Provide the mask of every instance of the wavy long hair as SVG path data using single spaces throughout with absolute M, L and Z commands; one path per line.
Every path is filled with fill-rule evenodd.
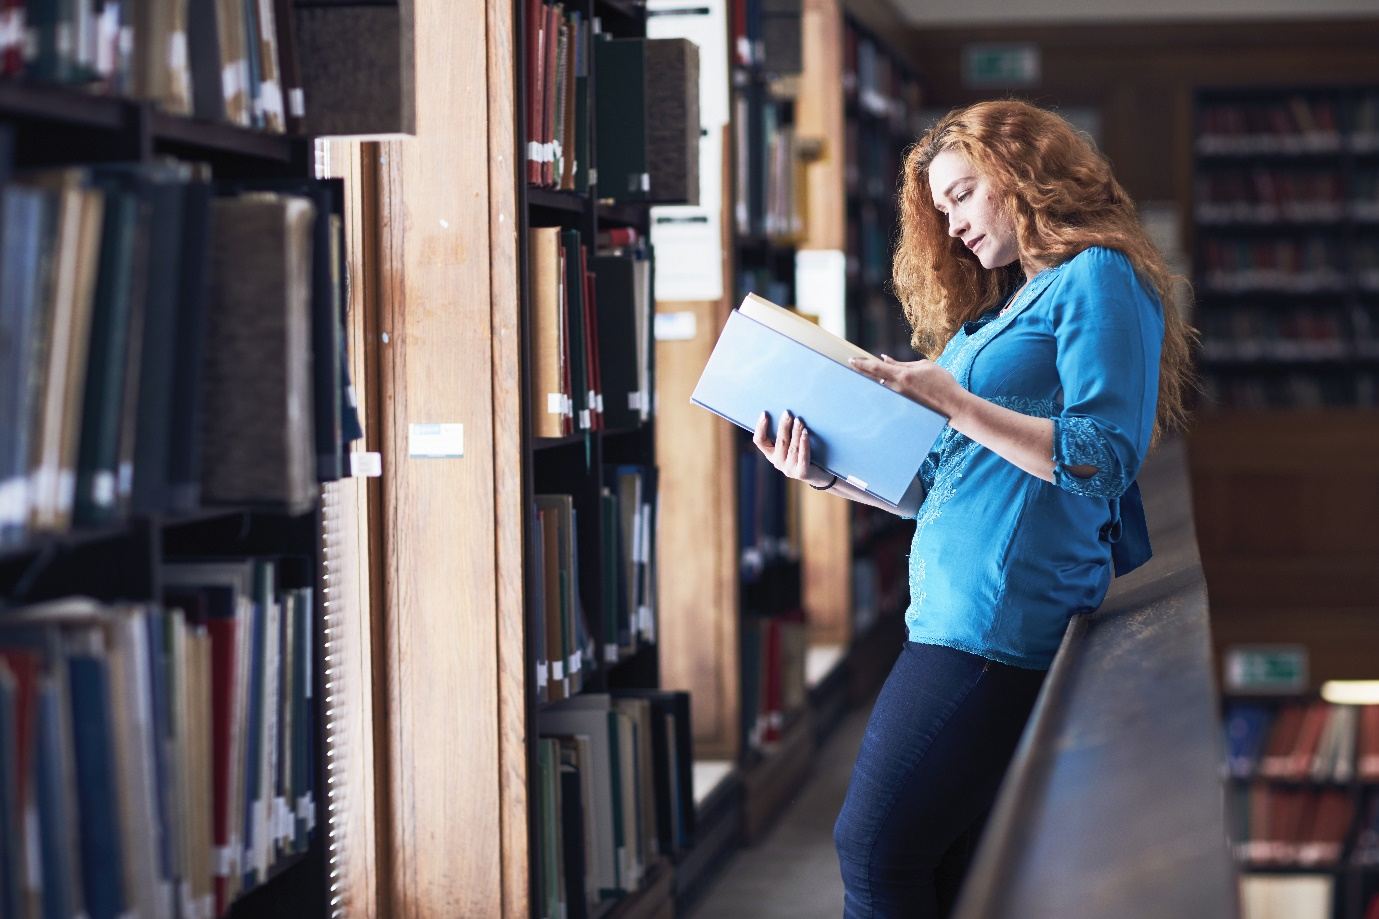
M 1166 431 L 1186 428 L 1189 396 L 1196 385 L 1191 356 L 1196 332 L 1180 315 L 1174 293 L 1175 277 L 1139 222 L 1132 199 L 1114 177 L 1109 164 L 1089 140 L 1058 115 L 1020 101 L 988 101 L 950 112 L 907 151 L 899 197 L 900 230 L 893 261 L 893 287 L 911 326 L 913 347 L 927 358 L 937 356 L 963 323 L 985 314 L 1025 278 L 1019 261 L 995 270 L 986 270 L 960 240 L 948 235 L 946 218 L 934 206 L 928 179 L 931 162 L 945 150 L 960 153 L 994 186 L 997 197 L 1013 220 L 1022 257 L 1050 267 L 1063 263 L 1089 247 L 1100 246 L 1123 252 L 1140 278 L 1161 300 L 1165 325 L 1153 443 Z

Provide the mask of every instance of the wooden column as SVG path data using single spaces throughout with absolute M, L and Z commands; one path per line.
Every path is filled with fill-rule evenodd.
M 383 602 L 378 633 L 384 673 L 378 686 L 386 719 L 387 824 L 380 829 L 380 914 L 391 917 L 524 916 L 529 912 L 521 564 L 519 361 L 516 289 L 515 204 L 512 4 L 479 0 L 416 0 L 416 137 L 384 143 L 377 149 L 379 236 L 377 253 L 379 418 L 384 467 L 381 508 Z M 411 424 L 463 424 L 463 457 L 423 458 L 408 455 Z
M 844 104 L 841 82 L 843 66 L 843 19 L 839 0 L 805 0 L 802 25 L 803 59 L 800 94 L 796 104 L 797 135 L 801 140 L 822 142 L 822 156 L 807 166 L 806 234 L 798 248 L 846 251 L 845 148 Z M 812 643 L 846 644 L 851 638 L 851 549 L 850 502 L 832 496 L 809 493 L 804 495 L 801 506 L 803 600 Z

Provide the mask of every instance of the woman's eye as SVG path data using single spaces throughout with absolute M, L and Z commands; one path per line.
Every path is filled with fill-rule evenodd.
M 970 197 L 971 192 L 961 192 L 955 199 L 958 203 L 962 203 Z

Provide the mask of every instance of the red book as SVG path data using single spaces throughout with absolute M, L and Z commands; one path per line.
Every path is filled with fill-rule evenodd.
M 1379 705 L 1366 705 L 1361 707 L 1357 749 L 1357 768 L 1358 778 L 1362 781 L 1372 781 L 1379 780 Z
M 1285 775 L 1290 765 L 1290 757 L 1295 747 L 1304 716 L 1304 709 L 1301 704 L 1289 702 L 1283 705 L 1279 711 L 1260 759 L 1258 771 L 1261 776 L 1278 777 Z
M 1330 704 L 1322 701 L 1316 701 L 1308 705 L 1302 717 L 1302 721 L 1284 774 L 1287 778 L 1299 780 L 1307 776 L 1320 738 L 1331 710 Z
M 544 85 L 544 54 L 545 12 L 541 0 L 526 0 L 525 45 L 526 50 L 525 71 L 527 103 L 526 107 L 527 177 L 529 184 L 539 184 L 541 180 L 541 138 Z
M 575 431 L 573 408 L 572 357 L 570 347 L 569 312 L 566 257 L 564 246 L 560 246 L 560 304 L 559 311 L 560 323 L 562 379 L 562 389 L 567 399 L 565 420 L 563 424 L 564 433 L 567 437 Z
M 543 52 L 544 68 L 542 111 L 542 141 L 541 186 L 546 187 L 553 185 L 555 180 L 553 146 L 554 139 L 556 95 L 559 38 L 562 15 L 558 6 L 546 6 L 545 11 L 545 36 Z
M 39 654 L 35 651 L 16 648 L 0 648 L 0 654 L 15 680 L 16 696 L 15 726 L 16 732 L 14 775 L 16 800 L 22 811 L 28 798 L 34 752 L 33 745 L 35 697 L 41 662 Z
M 781 621 L 774 617 L 767 620 L 765 631 L 764 671 L 765 675 L 765 688 L 762 704 L 764 719 L 763 741 L 770 742 L 779 741 L 783 727 L 781 647 Z
M 234 732 L 236 723 L 237 653 L 239 621 L 234 618 L 215 617 L 207 620 L 206 625 L 211 641 L 211 667 L 213 843 L 218 852 L 227 852 L 231 846 L 232 806 L 230 790 L 234 756 Z M 227 892 L 228 875 L 219 869 L 227 867 L 223 863 L 215 867 L 214 890 L 216 915 L 223 915 L 229 907 Z

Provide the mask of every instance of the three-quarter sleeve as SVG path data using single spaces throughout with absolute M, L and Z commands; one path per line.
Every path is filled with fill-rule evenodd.
M 1073 494 L 1114 499 L 1123 493 L 1137 474 L 1150 442 L 1156 410 L 1163 323 L 1160 301 L 1137 278 L 1127 257 L 1116 251 L 1096 247 L 1083 253 L 1067 266 L 1074 271 L 1053 310 L 1054 333 L 1057 344 L 1057 368 L 1063 392 L 1063 405 L 1054 420 L 1053 456 L 1055 484 Z M 1095 466 L 1098 472 L 1086 479 L 1070 473 L 1067 466 Z

